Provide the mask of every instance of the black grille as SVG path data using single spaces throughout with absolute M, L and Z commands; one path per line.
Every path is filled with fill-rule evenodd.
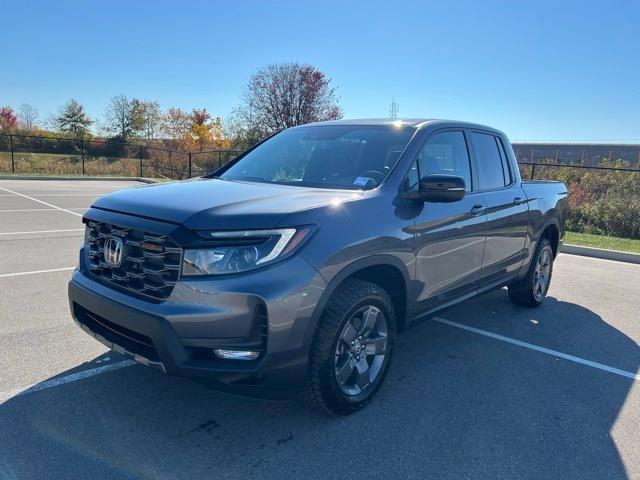
M 170 238 L 166 236 L 94 221 L 87 221 L 87 229 L 88 267 L 91 274 L 101 282 L 132 294 L 161 301 L 167 298 L 170 294 L 179 277 L 182 251 Z M 114 267 L 106 262 L 104 253 L 105 243 L 110 238 L 120 238 L 123 244 L 122 259 L 120 267 Z

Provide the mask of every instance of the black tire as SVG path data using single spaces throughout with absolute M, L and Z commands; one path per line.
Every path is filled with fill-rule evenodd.
M 518 305 L 530 308 L 534 308 L 540 306 L 545 300 L 551 281 L 553 266 L 553 251 L 550 243 L 548 239 L 542 238 L 538 243 L 526 276 L 522 279 L 508 286 L 508 291 L 510 299 Z M 539 274 L 537 272 L 540 260 L 548 257 L 548 273 L 543 289 L 538 283 Z
M 302 393 L 302 399 L 311 406 L 336 415 L 348 415 L 367 405 L 382 383 L 389 368 L 396 331 L 396 320 L 393 305 L 387 292 L 377 284 L 357 279 L 348 279 L 335 291 L 329 300 L 321 316 L 310 352 L 308 379 Z M 373 312 L 378 309 L 377 316 L 382 313 L 386 322 L 386 342 L 384 348 L 384 356 L 375 379 L 358 394 L 350 395 L 344 392 L 344 382 L 339 382 L 336 374 L 339 363 L 337 349 L 343 348 L 343 334 L 347 329 L 347 321 L 351 325 L 359 311 L 372 307 Z M 362 358 L 371 359 L 376 355 L 367 355 L 365 350 Z M 353 352 L 349 350 L 351 356 L 354 361 Z M 358 369 L 352 371 L 358 376 Z

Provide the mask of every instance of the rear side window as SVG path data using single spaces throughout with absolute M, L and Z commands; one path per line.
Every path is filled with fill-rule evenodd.
M 427 140 L 418 155 L 418 165 L 420 177 L 423 177 L 429 174 L 442 174 L 455 175 L 464 178 L 467 192 L 471 190 L 471 177 L 469 157 L 465 139 L 462 131 L 448 131 L 431 135 Z
M 475 132 L 471 132 L 471 137 L 474 150 L 477 159 L 478 173 L 478 182 L 480 190 L 501 188 L 510 183 L 508 169 L 505 176 L 505 164 L 499 150 L 497 140 L 494 135 Z
M 514 179 L 504 147 L 500 138 L 496 137 L 496 140 L 501 157 L 504 175 L 505 175 L 505 180 L 507 185 L 511 183 Z

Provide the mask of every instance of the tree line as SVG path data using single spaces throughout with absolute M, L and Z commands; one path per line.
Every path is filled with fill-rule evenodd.
M 120 142 L 142 141 L 149 143 L 161 141 L 177 149 L 195 152 L 216 149 L 244 149 L 265 137 L 283 129 L 307 123 L 342 118 L 342 112 L 336 90 L 332 85 L 332 80 L 316 67 L 308 64 L 292 62 L 268 65 L 251 75 L 240 103 L 233 111 L 224 125 L 220 116 L 213 115 L 204 108 L 193 108 L 190 112 L 174 106 L 163 111 L 157 101 L 132 97 L 122 94 L 112 97 L 109 102 L 102 118 L 91 118 L 78 100 L 71 98 L 54 114 L 43 120 L 37 109 L 26 103 L 15 109 L 11 105 L 0 106 L 0 133 L 19 133 L 33 135 L 53 135 L 79 139 L 92 139 L 98 123 L 98 137 Z

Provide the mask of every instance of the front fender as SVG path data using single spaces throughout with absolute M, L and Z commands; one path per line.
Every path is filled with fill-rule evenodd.
M 351 263 L 338 272 L 335 276 L 328 281 L 325 290 L 321 296 L 315 307 L 305 334 L 305 345 L 311 345 L 321 316 L 329 300 L 333 294 L 345 280 L 360 271 L 368 267 L 384 265 L 393 267 L 399 271 L 403 278 L 405 283 L 405 301 L 408 306 L 410 303 L 410 294 L 408 286 L 411 285 L 411 277 L 405 263 L 397 257 L 392 255 L 378 254 L 359 259 Z

